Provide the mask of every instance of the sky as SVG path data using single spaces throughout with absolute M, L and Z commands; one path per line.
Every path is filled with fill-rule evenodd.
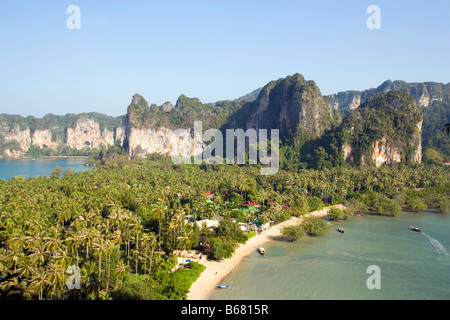
M 376 87 L 388 79 L 415 82 L 432 81 L 450 83 L 450 0 L 413 1 L 395 0 L 343 0 L 339 1 L 311 0 L 120 0 L 1 0 L 0 5 L 0 113 L 40 117 L 48 113 L 63 115 L 68 113 L 97 112 L 113 116 L 124 115 L 134 93 L 139 93 L 150 103 L 162 104 L 168 100 L 174 104 L 181 94 L 199 98 L 203 103 L 238 98 L 272 81 L 298 72 L 308 80 L 314 80 L 324 95 L 347 90 L 363 90 Z M 367 25 L 373 13 L 366 10 L 371 5 L 377 5 L 380 10 L 379 29 L 369 29 Z M 73 11 L 66 12 L 71 4 L 79 7 L 79 19 L 74 20 Z M 69 29 L 68 22 L 80 21 L 80 28 Z

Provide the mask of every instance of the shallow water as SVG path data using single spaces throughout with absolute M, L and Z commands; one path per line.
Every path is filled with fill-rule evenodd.
M 403 212 L 399 217 L 366 216 L 353 218 L 349 221 L 332 224 L 330 234 L 320 237 L 307 237 L 294 242 L 272 241 L 264 245 L 267 253 L 264 257 L 255 252 L 246 257 L 230 275 L 223 280 L 222 284 L 231 285 L 229 290 L 215 290 L 211 297 L 212 300 L 253 299 L 279 300 L 305 299 L 450 299 L 450 215 L 442 215 L 435 212 L 428 211 L 420 213 Z M 380 289 L 368 289 L 366 282 L 373 272 L 367 273 L 368 266 L 377 265 L 380 269 Z M 423 233 L 410 231 L 409 225 L 422 227 Z M 345 230 L 344 235 L 335 230 L 342 226 Z

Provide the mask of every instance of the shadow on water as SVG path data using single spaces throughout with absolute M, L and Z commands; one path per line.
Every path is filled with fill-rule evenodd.
M 280 236 L 276 236 L 272 237 L 272 239 L 271 240 L 283 242 L 294 242 L 293 240 L 285 236 L 281 235 Z

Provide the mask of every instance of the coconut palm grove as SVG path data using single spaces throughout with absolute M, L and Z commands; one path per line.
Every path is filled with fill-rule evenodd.
M 269 222 L 276 224 L 295 216 L 300 216 L 328 205 L 345 204 L 346 210 L 332 210 L 336 219 L 345 219 L 362 212 L 394 216 L 400 213 L 402 207 L 417 211 L 429 208 L 441 215 L 450 210 L 450 177 L 448 167 L 436 164 L 395 165 L 379 167 L 367 166 L 363 168 L 347 166 L 318 169 L 280 170 L 276 175 L 262 176 L 257 165 L 174 165 L 168 156 L 156 155 L 146 158 L 129 159 L 123 152 L 102 152 L 109 157 L 91 158 L 98 164 L 91 170 L 74 174 L 68 170 L 63 174 L 56 169 L 51 175 L 25 179 L 19 176 L 6 181 L 0 179 L 0 298 L 5 299 L 37 299 L 41 300 L 62 299 L 185 299 L 191 285 L 203 270 L 204 266 L 196 262 L 185 263 L 183 267 L 177 268 L 177 254 L 184 250 L 196 250 L 210 259 L 222 260 L 232 256 L 237 245 L 255 235 L 255 229 L 244 233 L 237 223 L 257 226 Z M 208 228 L 206 224 L 194 223 L 205 219 L 221 221 L 216 228 Z

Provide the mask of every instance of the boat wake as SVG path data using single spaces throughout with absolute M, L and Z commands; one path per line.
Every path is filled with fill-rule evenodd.
M 436 250 L 439 256 L 438 261 L 439 261 L 447 265 L 450 265 L 450 255 L 443 245 L 437 240 L 433 238 L 427 234 L 423 232 L 421 233 L 428 238 L 430 242 Z

